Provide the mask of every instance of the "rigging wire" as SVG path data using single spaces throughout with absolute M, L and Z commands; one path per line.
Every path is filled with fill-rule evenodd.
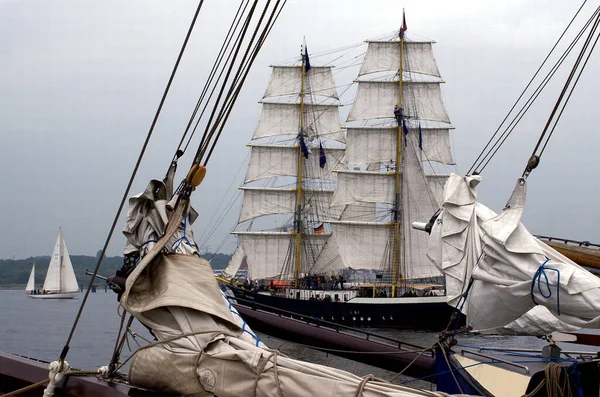
M 88 288 L 85 293 L 66 342 L 59 357 L 59 361 L 64 361 L 68 353 L 70 347 L 69 345 L 72 338 L 94 282 L 119 219 L 130 190 L 152 135 L 158 119 L 174 78 L 192 32 L 203 4 L 205 0 L 200 0 L 190 25 L 164 92 L 141 150 L 128 183 L 120 203 L 109 232 L 88 285 Z
M 494 133 L 467 172 L 468 175 L 472 172 L 480 172 L 483 170 L 478 168 L 484 164 L 483 168 L 488 164 L 484 162 L 488 156 L 495 154 L 494 148 L 498 143 L 502 137 L 510 127 L 510 124 L 503 134 L 490 149 L 486 154 L 486 152 L 509 117 L 523 96 L 531 85 L 558 45 L 588 0 L 584 0 L 579 8 L 567 26 L 563 31 L 557 40 L 528 83 L 510 109 Z M 519 117 L 519 113 L 511 123 L 514 123 L 514 120 Z M 504 142 L 504 141 L 500 142 L 500 147 Z M 521 110 L 527 106 L 527 103 Z M 546 79 L 549 78 L 547 74 Z
M 600 24 L 600 13 L 598 13 L 590 32 L 568 77 L 544 128 L 534 149 L 531 158 L 521 176 L 525 177 L 536 167 L 543 152 L 554 131 L 557 124 L 570 98 L 573 91 L 576 86 L 583 71 L 598 41 L 598 36 L 596 39 L 586 58 L 582 68 L 579 67 Z M 544 140 L 546 140 L 541 151 L 537 155 L 536 153 Z M 551 124 L 554 124 L 547 138 L 545 136 Z M 570 84 L 577 73 L 579 69 L 579 73 L 574 83 Z M 562 108 L 557 117 L 554 117 L 562 104 Z M 563 103 L 563 99 L 570 87 L 570 91 Z
M 249 3 L 249 0 L 245 0 L 245 6 L 244 1 L 240 2 L 240 5 L 234 18 L 230 25 L 229 30 L 212 67 L 207 80 L 183 134 L 177 149 L 176 153 L 180 150 L 192 124 L 195 119 L 199 109 L 214 79 L 216 72 L 219 68 L 224 58 L 227 47 L 228 48 L 232 41 L 233 36 L 238 27 L 244 13 Z M 198 124 L 197 122 L 182 152 L 182 155 L 186 151 L 197 129 Z M 212 90 L 198 119 L 199 121 L 201 119 L 205 111 L 214 92 L 215 85 Z M 217 81 L 220 79 L 223 69 L 222 69 Z M 229 62 L 229 56 L 225 62 Z M 240 38 L 238 35 L 238 41 Z
M 592 22 L 594 18 L 600 11 L 600 6 L 586 23 L 569 45 L 552 68 L 547 74 L 508 126 L 491 148 L 489 152 L 483 158 L 477 168 L 479 168 L 478 174 L 485 168 L 514 130 L 525 115 L 526 113 L 541 94 L 566 59 Z

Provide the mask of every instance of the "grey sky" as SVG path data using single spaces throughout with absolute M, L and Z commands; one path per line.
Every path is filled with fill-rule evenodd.
M 22 1 L 0 0 L 0 168 L 2 174 L 0 259 L 49 254 L 61 224 L 71 253 L 92 255 L 101 247 L 197 4 L 193 1 Z M 556 0 L 469 1 L 375 0 L 290 0 L 257 61 L 211 162 L 206 179 L 192 201 L 201 215 L 194 229 L 199 238 L 247 154 L 246 144 L 259 117 L 259 101 L 269 77 L 268 65 L 297 56 L 304 35 L 313 53 L 350 45 L 399 28 L 403 6 L 406 10 L 409 33 L 437 41 L 434 51 L 445 83 L 443 93 L 450 117 L 456 129 L 451 140 L 460 172 L 467 169 L 580 4 Z M 598 57 L 594 56 L 537 170 L 530 177 L 525 224 L 532 232 L 600 242 L 597 171 L 599 163 L 600 136 L 596 132 L 600 116 L 596 108 Z M 237 0 L 207 0 L 197 27 L 132 192 L 142 190 L 149 178 L 162 178 L 237 4 Z M 500 211 L 522 170 L 563 82 L 559 80 L 483 174 L 480 196 L 482 203 Z M 232 227 L 239 212 L 239 205 L 230 212 L 208 242 L 213 250 Z M 108 254 L 120 253 L 124 240 L 118 232 Z M 231 253 L 234 244 L 226 243 L 221 250 Z M 182 159 L 181 170 L 189 167 L 189 158 Z

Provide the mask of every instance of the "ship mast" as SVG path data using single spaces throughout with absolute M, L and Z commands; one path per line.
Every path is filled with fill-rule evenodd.
M 401 200 L 402 180 L 401 169 L 402 153 L 403 131 L 403 105 L 402 101 L 403 85 L 403 64 L 404 42 L 404 33 L 406 29 L 405 17 L 403 12 L 403 22 L 399 32 L 399 43 L 400 49 L 398 89 L 398 103 L 394 112 L 398 126 L 397 127 L 396 167 L 395 174 L 395 192 L 393 216 L 393 231 L 392 288 L 392 297 L 396 297 L 396 292 L 400 270 L 400 246 L 402 237 L 401 234 L 401 224 L 402 220 L 401 211 Z
M 298 163 L 296 208 L 295 219 L 295 269 L 294 273 L 295 287 L 298 288 L 300 283 L 298 283 L 301 267 L 301 255 L 302 233 L 302 211 L 303 177 L 303 157 L 302 146 L 298 145 Z M 301 77 L 300 106 L 300 125 L 299 140 L 304 140 L 304 118 L 305 96 L 306 55 L 306 44 L 304 44 L 302 52 Z

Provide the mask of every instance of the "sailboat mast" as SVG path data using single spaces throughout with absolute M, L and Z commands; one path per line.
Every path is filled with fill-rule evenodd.
M 398 126 L 397 127 L 396 169 L 395 172 L 395 193 L 393 218 L 393 255 L 392 266 L 393 270 L 392 275 L 392 297 L 396 297 L 396 292 L 400 270 L 400 260 L 401 226 L 402 219 L 401 214 L 401 189 L 402 185 L 401 164 L 402 159 L 403 123 L 403 69 L 404 35 L 405 26 L 403 13 L 403 24 L 400 30 L 399 38 L 400 54 L 398 89 L 398 104 L 395 113 Z
M 299 280 L 301 265 L 301 254 L 302 232 L 302 215 L 301 211 L 303 188 L 303 154 L 301 145 L 298 145 L 298 163 L 297 186 L 297 202 L 295 220 L 295 232 L 296 236 L 295 247 L 295 288 L 299 287 L 298 279 Z M 306 65 L 305 58 L 306 46 L 305 44 L 302 52 L 301 77 L 300 106 L 300 139 L 303 139 L 304 135 L 304 118 L 305 96 L 305 83 Z

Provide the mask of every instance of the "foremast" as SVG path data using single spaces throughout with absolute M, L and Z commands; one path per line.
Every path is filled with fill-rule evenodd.
M 290 215 L 286 220 L 272 218 L 277 228 L 269 230 L 249 230 L 232 232 L 239 238 L 236 260 L 228 265 L 227 275 L 233 276 L 241 264 L 241 259 L 245 256 L 250 278 L 255 279 L 282 277 L 296 285 L 301 272 L 313 272 L 325 267 L 336 271 L 343 267 L 341 261 L 323 263 L 320 254 L 331 235 L 319 221 L 332 217 L 338 219 L 344 206 L 331 207 L 337 175 L 331 171 L 342 161 L 346 149 L 340 146 L 345 142 L 345 135 L 340 125 L 339 108 L 340 102 L 330 66 L 311 66 L 305 44 L 302 55 L 295 65 L 272 65 L 271 79 L 260 102 L 262 108 L 260 118 L 252 137 L 250 157 L 244 183 L 240 188 L 243 192 L 242 206 L 237 225 L 265 216 Z M 267 224 L 266 219 L 257 222 L 256 227 Z M 332 250 L 331 243 L 328 252 Z

